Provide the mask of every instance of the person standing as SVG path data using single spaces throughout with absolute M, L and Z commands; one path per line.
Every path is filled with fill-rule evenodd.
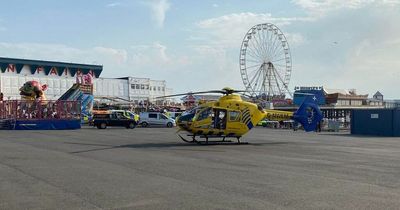
M 322 130 L 322 119 L 321 121 L 317 123 L 316 133 L 317 132 L 321 132 Z
M 5 110 L 5 106 L 1 103 L 3 103 L 3 98 L 4 96 L 2 92 L 0 92 L 0 103 L 2 108 L 0 110 L 0 116 L 3 117 L 4 112 L 5 114 L 4 108 Z

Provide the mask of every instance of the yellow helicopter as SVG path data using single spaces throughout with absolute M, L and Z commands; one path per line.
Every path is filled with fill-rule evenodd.
M 219 93 L 224 95 L 216 101 L 206 102 L 188 111 L 184 112 L 181 116 L 177 118 L 176 122 L 179 129 L 177 132 L 186 131 L 191 139 L 185 139 L 182 135 L 178 134 L 183 141 L 190 143 L 209 144 L 209 142 L 218 143 L 232 142 L 225 139 L 228 138 L 237 138 L 237 144 L 247 144 L 247 142 L 241 142 L 240 138 L 249 131 L 260 121 L 265 118 L 269 120 L 283 121 L 291 119 L 302 124 L 305 131 L 315 131 L 317 124 L 322 120 L 322 114 L 316 102 L 316 98 L 311 96 L 306 96 L 305 100 L 296 112 L 292 112 L 267 109 L 266 110 L 256 104 L 242 100 L 241 96 L 234 93 L 246 92 L 244 91 L 234 90 L 230 88 L 225 88 L 221 90 L 215 90 L 171 95 L 162 97 L 170 97 L 186 95 L 191 95 L 209 93 Z M 209 141 L 210 138 L 218 138 L 223 139 L 218 141 Z M 206 139 L 200 142 L 196 137 Z

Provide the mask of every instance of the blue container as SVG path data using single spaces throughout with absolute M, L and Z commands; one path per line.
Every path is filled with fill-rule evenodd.
M 400 110 L 392 109 L 369 109 L 367 110 L 352 110 L 351 117 L 351 134 L 362 135 L 390 136 L 400 136 Z
M 400 136 L 400 110 L 398 109 L 397 109 L 393 111 L 394 115 L 393 116 L 393 136 L 397 136 L 396 137 Z

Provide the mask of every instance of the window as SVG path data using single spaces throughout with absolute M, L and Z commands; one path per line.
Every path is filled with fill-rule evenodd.
M 140 88 L 139 84 L 135 84 L 135 88 L 136 87 L 135 89 L 139 89 L 140 89 Z
M 149 91 L 149 85 L 145 85 L 147 91 L 148 89 Z
M 160 119 L 168 119 L 168 117 L 163 114 L 160 114 Z
M 207 117 L 211 117 L 211 108 L 207 108 L 207 109 L 201 111 L 198 116 L 197 121 L 199 121 L 209 118 Z
M 238 111 L 229 111 L 229 121 L 239 121 L 240 117 L 240 112 Z
M 157 119 L 157 115 L 159 114 L 149 114 L 149 118 L 152 118 Z
M 122 112 L 116 112 L 115 114 L 116 118 L 120 119 L 125 118 L 122 116 L 124 116 Z
M 135 87 L 135 84 L 131 84 L 131 89 L 135 89 L 136 85 Z
M 161 91 L 161 87 L 158 87 L 158 91 Z
M 165 87 L 162 87 L 162 91 L 165 91 Z
M 104 119 L 105 119 L 109 118 L 109 114 L 95 114 L 93 118 Z
M 143 84 L 141 84 L 141 88 L 142 90 L 145 89 L 145 85 Z

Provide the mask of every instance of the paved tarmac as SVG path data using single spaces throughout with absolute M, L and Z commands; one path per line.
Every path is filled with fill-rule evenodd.
M 80 130 L 70 131 L 0 131 L 0 209 L 400 209 L 400 138 L 354 137 L 347 134 L 320 133 L 320 134 L 258 128 L 254 129 L 243 139 L 249 141 L 250 145 L 220 145 L 206 146 L 190 145 L 179 140 L 175 134 L 176 129 L 160 128 L 137 128 L 132 130 L 117 128 L 102 130 L 91 128 L 85 128 Z

